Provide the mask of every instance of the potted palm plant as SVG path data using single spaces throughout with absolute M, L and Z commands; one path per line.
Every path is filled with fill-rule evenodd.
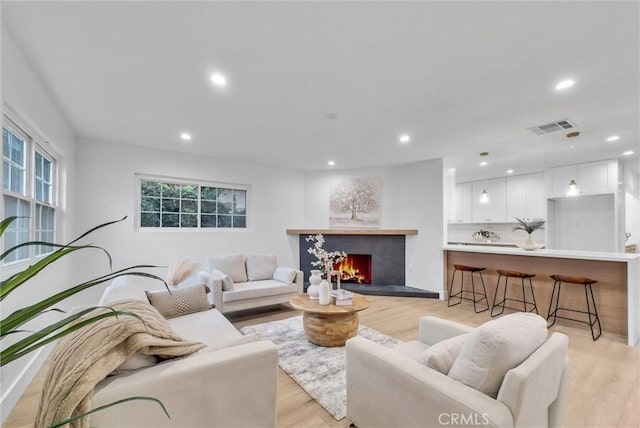
M 544 230 L 545 220 L 539 218 L 535 218 L 531 220 L 525 219 L 515 218 L 517 225 L 513 227 L 512 231 L 522 230 L 528 233 L 528 237 L 524 244 L 518 245 L 521 248 L 528 250 L 532 250 L 542 248 L 542 245 L 534 242 L 531 235 L 534 231 L 539 230 Z

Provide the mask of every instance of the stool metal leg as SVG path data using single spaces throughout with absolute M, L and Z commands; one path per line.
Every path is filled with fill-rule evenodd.
M 594 341 L 598 339 L 602 333 L 601 326 L 592 290 L 591 284 L 585 284 L 585 294 L 587 305 L 589 319 L 589 323 L 592 337 Z M 591 296 L 591 300 L 593 304 L 594 313 L 592 314 L 589 303 L 589 297 L 587 294 L 587 288 L 588 288 Z M 594 331 L 593 327 L 597 321 L 598 327 L 598 335 L 596 336 L 594 335 Z M 596 316 L 592 322 L 592 315 Z
M 449 289 L 448 303 L 448 307 L 451 307 L 459 304 L 463 301 L 462 300 L 461 292 L 454 295 L 453 293 L 453 289 L 455 277 L 458 270 L 454 269 L 451 282 Z M 451 304 L 452 297 L 456 297 L 459 293 L 460 295 L 460 301 L 456 303 Z M 464 278 L 463 272 L 462 271 L 461 274 Z
M 505 297 L 504 295 L 502 301 L 497 303 L 496 301 L 500 286 L 500 280 L 503 276 L 499 274 L 498 279 L 496 285 L 496 289 L 494 295 L 493 303 L 491 311 L 491 317 L 494 317 L 500 315 L 504 312 L 504 308 L 506 292 L 507 283 L 507 279 L 505 276 Z M 498 313 L 494 313 L 494 309 L 495 311 L 496 307 L 501 307 L 502 310 Z
M 536 314 L 539 314 L 536 303 L 535 296 L 532 284 L 532 282 L 531 278 L 527 278 L 529 279 L 531 293 L 533 304 L 533 308 L 531 312 L 535 311 Z M 523 291 L 524 293 L 524 290 Z M 525 299 L 526 301 L 526 298 Z
M 556 280 L 554 283 L 552 294 L 550 301 L 547 319 L 547 322 L 553 315 L 553 320 L 550 325 L 548 323 L 548 328 L 554 325 L 556 321 L 560 291 L 561 282 Z M 553 305 L 554 297 L 556 293 L 556 286 L 558 291 L 557 293 L 557 297 L 555 301 L 555 308 L 552 313 L 551 309 Z
M 475 298 L 475 286 L 474 289 L 474 310 L 476 313 L 480 313 L 489 310 L 489 304 L 487 296 L 486 288 L 484 282 L 482 274 L 482 272 L 478 272 L 479 276 L 480 276 L 483 292 L 482 297 L 480 297 L 477 301 Z M 486 308 L 479 311 L 477 310 L 476 305 L 477 303 L 483 301 L 481 300 L 485 300 L 486 304 Z M 473 282 L 473 272 L 471 275 Z

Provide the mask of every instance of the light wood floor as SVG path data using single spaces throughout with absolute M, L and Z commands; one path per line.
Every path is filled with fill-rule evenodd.
M 572 361 L 572 371 L 565 423 L 566 427 L 640 427 L 640 349 L 626 346 L 625 338 L 606 333 L 597 341 L 593 343 L 587 326 L 557 326 L 552 329 L 569 335 L 569 356 Z M 360 323 L 402 340 L 416 339 L 419 318 L 425 315 L 438 316 L 470 325 L 476 326 L 490 319 L 489 313 L 475 314 L 470 304 L 465 303 L 448 309 L 446 302 L 432 299 L 384 297 L 373 297 L 374 302 L 370 308 L 360 313 Z M 280 369 L 278 382 L 277 427 L 348 427 L 348 419 L 337 421 Z M 38 374 L 7 419 L 5 427 L 33 427 L 33 413 L 37 405 L 42 374 Z M 232 321 L 237 328 L 293 316 L 299 313 L 285 305 L 265 311 L 247 313 L 233 316 Z

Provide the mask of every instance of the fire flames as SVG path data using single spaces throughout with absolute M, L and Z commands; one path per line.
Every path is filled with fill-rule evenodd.
M 370 273 L 370 256 L 364 255 L 348 255 L 341 263 L 336 264 L 335 269 L 341 271 L 341 282 L 349 282 L 361 284 L 371 284 Z

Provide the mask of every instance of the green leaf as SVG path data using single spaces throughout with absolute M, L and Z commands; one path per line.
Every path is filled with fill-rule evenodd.
M 2 236 L 4 232 L 12 222 L 19 218 L 20 217 L 15 216 L 11 216 L 6 218 L 1 222 L 0 223 L 0 237 Z
M 152 397 L 140 396 L 134 396 L 112 402 L 98 407 L 91 410 L 87 412 L 76 415 L 68 419 L 59 422 L 49 427 L 50 428 L 59 428 L 84 417 L 90 414 L 106 409 L 110 407 L 130 401 L 137 400 L 141 400 L 154 401 L 161 407 L 168 419 L 172 419 L 171 418 L 167 410 L 161 401 L 157 399 Z

